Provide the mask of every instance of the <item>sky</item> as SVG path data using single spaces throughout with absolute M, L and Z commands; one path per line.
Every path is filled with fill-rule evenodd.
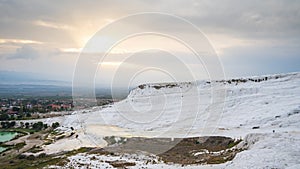
M 200 48 L 207 50 L 211 46 L 215 53 L 214 57 L 218 57 L 220 63 L 214 65 L 214 63 L 202 64 L 189 59 L 193 54 L 179 41 L 160 35 L 140 35 L 123 40 L 112 49 L 107 57 L 103 61 L 96 60 L 97 71 L 83 72 L 80 78 L 90 73 L 102 84 L 109 84 L 114 80 L 125 85 L 159 81 L 172 81 L 172 77 L 180 81 L 187 81 L 193 79 L 209 78 L 206 68 L 211 66 L 210 70 L 217 69 L 221 66 L 225 78 L 279 73 L 298 72 L 300 67 L 300 1 L 295 0 L 251 1 L 225 0 L 180 0 L 151 1 L 141 0 L 136 1 L 90 0 L 62 0 L 58 1 L 42 0 L 0 0 L 0 71 L 24 72 L 41 75 L 47 79 L 57 80 L 72 81 L 76 66 L 81 59 L 85 57 L 82 53 L 87 45 L 92 45 L 93 39 L 102 30 L 129 16 L 139 13 L 152 12 L 165 14 L 181 18 L 199 29 L 202 36 L 179 24 L 180 21 L 158 17 L 133 18 L 130 27 L 119 26 L 114 34 L 98 36 L 102 42 L 95 47 L 100 53 L 106 51 L 101 51 L 102 43 L 117 40 L 115 34 L 127 32 L 129 28 L 143 30 L 158 30 L 166 34 L 181 35 L 195 42 L 198 36 L 208 38 L 200 40 L 211 43 L 209 47 L 199 44 Z M 155 68 L 156 63 L 162 67 Z M 85 65 L 88 71 L 89 66 Z M 130 72 L 130 75 L 123 72 Z

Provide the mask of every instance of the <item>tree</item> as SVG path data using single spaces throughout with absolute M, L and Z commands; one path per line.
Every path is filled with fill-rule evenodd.
M 29 128 L 29 123 L 27 121 L 25 124 L 25 128 Z
M 45 124 L 43 125 L 44 129 L 47 129 L 49 127 L 47 126 L 49 125 Z
M 21 115 L 20 113 L 17 117 L 18 119 L 22 119 L 23 117 L 22 113 Z
M 7 128 L 6 122 L 3 122 L 2 120 L 1 125 L 2 128 Z
M 0 121 L 4 121 L 9 119 L 9 118 L 8 114 L 4 113 L 2 114 L 0 114 Z
M 21 109 L 18 107 L 14 107 L 13 106 L 12 111 L 19 111 Z
M 32 126 L 32 128 L 37 131 L 38 131 L 42 130 L 44 126 L 43 122 L 36 122 L 38 123 L 34 123 Z
M 8 123 L 8 128 L 11 128 L 15 126 L 16 122 L 15 121 L 11 121 L 13 122 Z
M 24 122 L 20 122 L 20 127 L 23 128 L 24 126 Z
M 26 115 L 26 117 L 31 117 L 31 113 L 28 112 Z
M 59 127 L 59 123 L 57 122 L 53 123 L 52 124 L 52 128 L 54 129 L 58 127 Z

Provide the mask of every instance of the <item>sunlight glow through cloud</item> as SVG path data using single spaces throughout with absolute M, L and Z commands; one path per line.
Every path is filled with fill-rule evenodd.
M 69 26 L 64 24 L 55 23 L 46 21 L 38 20 L 33 22 L 35 23 L 33 24 L 37 24 L 36 25 L 50 28 L 59 29 L 70 30 L 73 28 Z
M 0 44 L 9 43 L 13 43 L 28 44 L 43 44 L 43 42 L 36 41 L 32 40 L 16 39 L 0 39 Z

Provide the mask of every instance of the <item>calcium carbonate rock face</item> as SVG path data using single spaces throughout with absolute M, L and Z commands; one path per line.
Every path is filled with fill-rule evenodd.
M 300 73 L 292 73 L 292 74 L 255 77 L 231 80 L 215 81 L 200 81 L 196 83 L 162 84 L 148 84 L 139 86 L 131 91 L 127 98 L 119 102 L 102 109 L 97 108 L 86 113 L 77 113 L 73 115 L 65 117 L 65 126 L 80 124 L 81 127 L 74 127 L 77 129 L 83 128 L 82 136 L 78 139 L 89 139 L 93 143 L 101 145 L 102 141 L 101 137 L 110 135 L 121 136 L 126 136 L 167 137 L 171 138 L 191 136 L 211 135 L 218 136 L 225 136 L 237 138 L 243 138 L 244 140 L 239 146 L 247 149 L 237 155 L 233 161 L 225 164 L 216 166 L 216 168 L 299 168 L 300 160 L 299 148 L 300 142 L 300 112 Z M 223 102 L 212 102 L 213 99 L 222 101 L 223 93 L 227 94 Z M 176 165 L 170 166 L 161 165 L 167 168 L 179 168 Z M 218 111 L 215 107 L 221 106 L 222 111 Z M 201 168 L 199 165 L 194 167 Z

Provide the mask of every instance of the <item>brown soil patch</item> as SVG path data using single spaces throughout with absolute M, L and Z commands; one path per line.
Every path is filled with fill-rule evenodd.
M 173 163 L 186 165 L 189 164 L 217 164 L 232 160 L 238 152 L 242 151 L 233 147 L 242 140 L 235 141 L 234 139 L 228 137 L 214 136 L 204 137 L 182 138 L 176 138 L 172 140 L 169 138 L 128 138 L 126 139 L 122 138 L 123 141 L 121 143 L 117 143 L 111 144 L 112 139 L 108 138 L 106 139 L 110 145 L 104 149 L 96 150 L 94 151 L 104 154 L 109 154 L 111 155 L 121 153 L 135 153 L 139 151 L 158 155 L 161 159 L 163 161 L 167 163 Z
M 163 161 L 171 163 L 188 164 L 214 164 L 223 163 L 227 161 L 232 160 L 238 151 L 239 150 L 231 149 L 230 148 L 235 145 L 240 141 L 235 141 L 228 137 L 213 136 L 211 137 L 189 138 L 185 138 L 181 140 L 178 144 L 169 150 L 163 153 L 159 154 Z

